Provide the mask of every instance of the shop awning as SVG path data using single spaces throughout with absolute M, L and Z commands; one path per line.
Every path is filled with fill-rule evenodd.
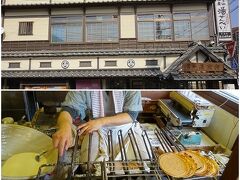
M 118 69 L 98 70 L 43 70 L 39 71 L 39 70 L 34 71 L 30 70 L 24 71 L 18 70 L 20 71 L 2 71 L 2 78 L 77 78 L 92 77 L 96 78 L 101 77 L 158 77 L 162 75 L 162 73 L 159 68 L 150 68 L 148 69 Z
M 171 75 L 174 80 L 178 80 L 180 81 L 184 80 L 193 81 L 210 80 L 227 80 L 236 79 L 235 77 L 227 73 L 222 73 L 224 74 L 171 74 Z

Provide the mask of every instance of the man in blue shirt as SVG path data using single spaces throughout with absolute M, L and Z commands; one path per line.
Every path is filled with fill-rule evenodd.
M 110 92 L 102 91 L 72 91 L 67 94 L 64 102 L 62 104 L 62 110 L 58 118 L 57 127 L 58 125 L 58 130 L 53 136 L 53 141 L 54 147 L 58 148 L 60 157 L 63 153 L 63 152 L 69 148 L 73 144 L 72 125 L 79 116 L 82 121 L 87 116 L 90 118 L 87 122 L 80 125 L 76 128 L 80 131 L 78 135 L 87 135 L 94 132 L 119 127 L 124 129 L 125 127 L 129 129 L 138 116 L 139 111 L 142 111 L 141 95 L 141 91 L 108 91 Z

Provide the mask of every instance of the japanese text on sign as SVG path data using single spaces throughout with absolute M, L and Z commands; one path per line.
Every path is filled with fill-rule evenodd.
M 183 63 L 182 66 L 182 72 L 196 72 L 201 73 L 218 72 L 223 72 L 224 70 L 224 64 L 222 63 L 207 62 L 205 63 Z
M 216 11 L 216 17 L 217 21 L 218 35 L 219 41 L 231 41 L 232 39 L 231 31 L 230 16 L 229 11 L 228 0 L 217 0 L 215 1 Z

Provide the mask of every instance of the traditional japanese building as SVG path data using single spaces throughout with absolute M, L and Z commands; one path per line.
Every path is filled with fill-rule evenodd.
M 212 88 L 224 88 L 228 86 L 238 88 L 236 74 L 225 61 L 226 50 L 218 45 L 218 37 L 213 0 L 147 0 L 143 1 L 133 0 L 26 0 L 3 0 L 2 5 L 2 23 L 3 27 L 2 42 L 2 88 L 78 88 L 92 88 L 96 89 L 103 88 L 111 89 L 120 88 L 142 89 L 155 88 L 196 88 L 201 89 Z

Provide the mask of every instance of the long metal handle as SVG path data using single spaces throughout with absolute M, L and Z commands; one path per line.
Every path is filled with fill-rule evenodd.
M 155 132 L 155 134 L 159 141 L 161 146 L 162 147 L 164 152 L 169 152 L 169 149 L 168 148 L 160 136 L 157 132 L 157 130 L 153 131 Z
M 157 131 L 164 141 L 167 146 L 171 152 L 174 152 L 174 148 L 173 150 L 172 146 L 166 137 L 162 132 L 162 130 L 157 130 Z
M 66 178 L 65 179 L 65 174 L 64 170 L 63 170 L 65 166 L 64 161 L 66 152 L 64 149 L 63 154 L 62 156 L 58 156 L 58 159 L 55 171 L 55 175 L 53 176 L 53 180 L 65 180 Z
M 126 174 L 128 174 L 129 173 L 127 163 L 126 164 L 127 160 L 128 162 L 127 155 L 124 142 L 122 134 L 122 130 L 119 130 L 118 133 L 118 137 L 120 150 L 121 156 L 123 163 L 122 162 L 123 166 L 123 169 L 125 173 Z
M 80 130 L 81 129 L 77 130 L 77 132 L 75 140 L 74 148 L 72 153 L 71 166 L 70 170 L 69 171 L 69 175 L 67 176 L 73 176 L 74 174 L 73 170 L 74 168 L 75 162 L 74 162 L 76 158 L 76 155 L 78 147 L 79 135 L 78 135 L 80 131 Z
M 90 163 L 91 159 L 91 155 L 92 143 L 92 135 L 94 134 L 90 133 L 89 136 L 88 152 L 88 156 L 87 169 L 87 173 L 88 179 L 91 179 L 92 174 L 91 176 L 92 173 L 90 169 L 91 161 Z

